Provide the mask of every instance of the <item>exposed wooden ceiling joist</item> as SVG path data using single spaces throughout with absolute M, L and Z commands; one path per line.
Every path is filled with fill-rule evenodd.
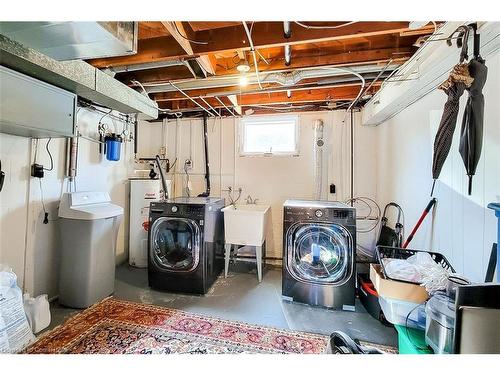
M 228 51 L 249 50 L 249 45 L 243 27 L 239 25 L 195 32 L 189 32 L 189 39 L 201 42 L 208 42 L 208 44 L 192 44 L 185 50 L 186 44 L 180 45 L 178 33 L 174 30 L 172 35 L 142 40 L 139 43 L 138 53 L 131 56 L 89 60 L 92 65 L 99 68 L 131 64 L 183 58 L 188 56 L 195 57 L 202 55 L 222 53 Z M 276 47 L 281 47 L 287 44 L 298 44 L 340 41 L 356 38 L 365 38 L 378 35 L 397 34 L 408 29 L 408 22 L 361 22 L 337 29 L 328 30 L 305 29 L 298 27 L 293 28 L 291 39 L 284 39 L 281 22 L 256 22 L 252 31 L 252 37 L 256 49 Z M 170 22 L 164 22 L 165 26 Z M 171 26 L 168 30 L 172 32 Z M 184 27 L 185 31 L 190 29 Z
M 329 41 L 339 41 L 344 39 L 369 37 L 369 36 L 399 33 L 408 30 L 408 22 L 359 22 L 343 27 L 336 29 L 306 29 L 292 23 L 292 33 L 290 38 L 285 38 L 283 34 L 283 22 L 255 22 L 252 29 L 252 38 L 255 49 L 278 47 L 288 44 L 294 45 L 296 44 L 313 43 Z M 236 50 L 251 50 L 243 27 L 239 25 L 213 30 L 200 31 L 193 34 L 197 41 L 207 42 L 207 44 L 200 44 L 193 47 L 195 54 L 217 53 Z

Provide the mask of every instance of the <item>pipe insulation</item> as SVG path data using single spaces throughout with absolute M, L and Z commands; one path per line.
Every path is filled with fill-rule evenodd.
M 323 151 L 325 142 L 324 141 L 324 125 L 322 119 L 317 119 L 319 120 L 315 120 L 314 127 L 314 178 L 315 190 L 314 196 L 316 200 L 322 200 L 323 174 Z

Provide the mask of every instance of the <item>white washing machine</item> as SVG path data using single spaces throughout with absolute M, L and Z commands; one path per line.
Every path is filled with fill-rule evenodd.
M 146 268 L 148 264 L 148 234 L 149 210 L 151 202 L 159 201 L 163 196 L 161 180 L 157 179 L 130 179 L 130 209 L 129 232 L 129 265 L 140 268 Z M 171 193 L 171 180 L 166 180 L 169 197 Z

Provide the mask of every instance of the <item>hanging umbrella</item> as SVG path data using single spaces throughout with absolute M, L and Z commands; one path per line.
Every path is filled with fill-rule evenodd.
M 481 154 L 483 134 L 484 98 L 482 91 L 487 78 L 487 68 L 484 61 L 479 54 L 479 37 L 474 27 L 474 57 L 469 63 L 469 72 L 474 80 L 471 86 L 467 88 L 469 95 L 463 118 L 461 130 L 459 150 L 469 178 L 468 189 L 468 195 L 471 195 L 472 187 L 472 180 Z
M 431 197 L 433 194 L 435 182 L 440 174 L 445 161 L 449 153 L 458 115 L 459 107 L 459 101 L 466 88 L 470 86 L 473 80 L 469 74 L 468 65 L 465 63 L 460 63 L 455 66 L 450 74 L 449 78 L 438 87 L 447 94 L 448 98 L 445 104 L 439 127 L 435 138 L 434 147 L 432 174 L 434 181 L 432 186 Z

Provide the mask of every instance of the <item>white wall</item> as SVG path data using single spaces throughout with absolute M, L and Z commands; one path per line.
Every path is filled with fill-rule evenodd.
M 238 137 L 239 119 L 208 119 L 209 149 L 212 195 L 224 197 L 229 204 L 226 187 L 243 188 L 240 204 L 249 195 L 263 203 L 271 204 L 272 209 L 272 223 L 268 229 L 267 257 L 282 258 L 282 206 L 285 200 L 291 198 L 313 199 L 314 193 L 314 165 L 313 160 L 314 120 L 323 119 L 326 144 L 324 167 L 323 199 L 344 200 L 350 195 L 349 118 L 343 124 L 344 112 L 338 112 L 299 113 L 300 129 L 300 153 L 299 157 L 287 156 L 258 157 L 240 156 L 238 152 Z M 140 123 L 138 143 L 139 156 L 151 157 L 158 153 L 161 146 L 165 143 L 167 150 L 167 156 L 172 163 L 177 158 L 175 168 L 175 196 L 185 196 L 186 176 L 183 170 L 184 161 L 191 157 L 193 161 L 193 170 L 189 171 L 191 183 L 193 188 L 192 195 L 196 195 L 205 190 L 203 144 L 201 119 L 185 119 L 166 122 Z M 355 114 L 355 187 L 354 194 L 374 197 L 376 184 L 375 163 L 376 158 L 375 149 L 371 144 L 375 138 L 376 128 L 360 127 L 359 114 Z M 329 182 L 335 183 L 337 187 L 337 194 L 328 194 Z M 364 236 L 369 240 L 374 239 L 369 236 Z
M 62 193 L 68 190 L 67 182 L 64 178 L 65 158 L 65 139 L 52 139 L 49 147 L 54 158 L 54 171 L 46 171 L 43 180 L 30 177 L 30 166 L 36 158 L 37 162 L 48 168 L 50 164 L 45 148 L 47 139 L 34 140 L 0 133 L 0 156 L 6 177 L 3 190 L 0 194 L 0 263 L 8 264 L 17 274 L 19 283 L 26 291 L 36 295 L 47 292 L 51 296 L 57 295 L 58 272 L 60 246 L 57 216 L 58 202 Z M 77 184 L 77 190 L 100 190 L 109 192 L 113 201 L 125 208 L 125 213 L 118 237 L 117 248 L 117 262 L 127 259 L 128 239 L 128 200 L 127 176 L 132 167 L 129 162 L 132 156 L 132 143 L 125 143 L 122 147 L 122 159 L 118 162 L 110 162 L 98 154 L 98 144 L 81 138 L 79 142 Z M 78 115 L 79 128 L 83 135 L 97 138 L 97 125 L 101 115 L 82 109 Z M 49 225 L 42 224 L 43 216 L 40 185 L 41 181 L 46 209 L 49 213 Z M 108 124 L 111 130 L 121 132 L 122 124 L 107 117 L 102 121 Z
M 484 135 L 483 152 L 473 181 L 473 195 L 467 196 L 467 179 L 462 161 L 458 152 L 459 136 L 462 116 L 467 94 L 462 97 L 458 122 L 452 148 L 435 189 L 435 195 L 438 201 L 433 217 L 428 217 L 411 243 L 410 248 L 431 249 L 445 254 L 456 270 L 476 281 L 483 281 L 492 244 L 496 239 L 496 222 L 493 211 L 486 208 L 487 204 L 494 201 L 500 201 L 500 128 L 499 124 L 500 112 L 500 53 L 488 58 L 486 63 L 489 68 L 488 79 L 484 90 L 485 102 Z M 432 181 L 431 172 L 434 136 L 438 126 L 446 96 L 442 91 L 436 90 L 376 128 L 378 140 L 377 185 L 377 200 L 382 204 L 392 201 L 399 203 L 404 208 L 406 219 L 406 233 L 408 234 L 428 202 Z

